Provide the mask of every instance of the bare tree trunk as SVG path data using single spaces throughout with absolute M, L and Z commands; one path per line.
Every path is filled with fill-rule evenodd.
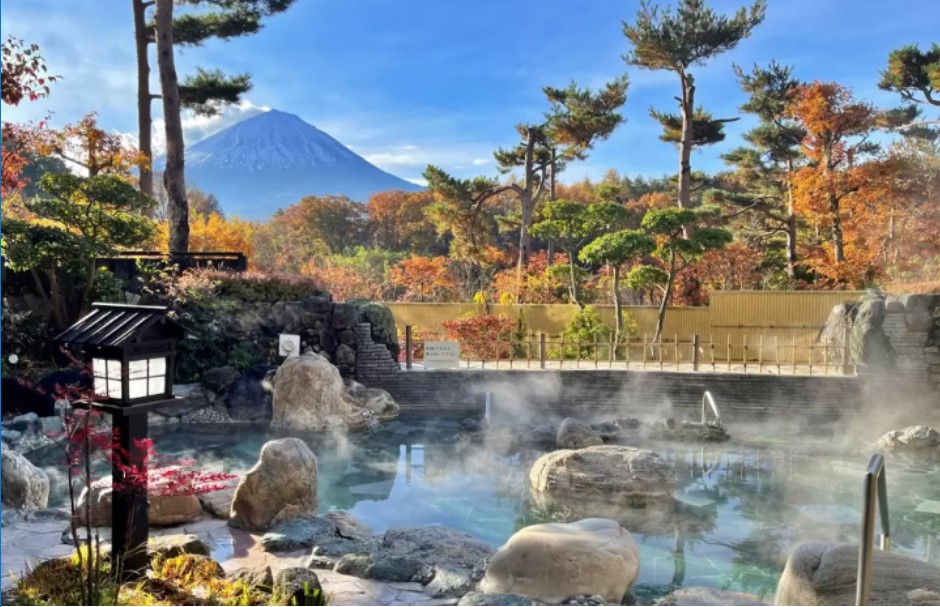
M 152 96 L 150 92 L 149 79 L 150 72 L 148 50 L 149 46 L 146 31 L 146 9 L 154 3 L 152 1 L 132 0 L 133 7 L 137 61 L 138 95 L 138 128 L 139 150 L 146 157 L 147 165 L 139 167 L 139 186 L 142 193 L 150 197 L 154 196 L 152 164 L 153 157 L 152 150 L 152 121 L 151 104 Z
M 188 205 L 185 186 L 184 165 L 184 144 L 181 123 L 179 91 L 174 59 L 173 38 L 173 0 L 156 0 L 156 28 L 158 64 L 161 84 L 167 149 L 166 154 L 166 163 L 163 179 L 168 198 L 169 247 L 170 253 L 184 253 L 188 251 L 189 238 Z
M 678 194 L 678 207 L 683 208 L 691 208 L 691 153 L 693 148 L 694 134 L 693 128 L 694 120 L 694 97 L 695 89 L 693 75 L 682 72 L 680 76 L 682 83 L 682 97 L 680 101 L 680 110 L 682 121 L 682 138 L 680 144 L 680 166 Z
M 549 190 L 549 200 L 553 202 L 556 198 L 556 148 L 552 146 L 551 157 Z M 550 266 L 554 263 L 554 255 L 555 253 L 553 241 L 549 241 L 547 247 L 547 265 Z

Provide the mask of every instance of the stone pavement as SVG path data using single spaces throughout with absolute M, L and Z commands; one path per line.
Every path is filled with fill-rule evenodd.
M 62 542 L 63 532 L 68 525 L 67 519 L 41 516 L 26 520 L 16 517 L 7 517 L 5 513 L 0 542 L 0 566 L 2 570 L 2 589 L 6 590 L 33 565 L 44 560 L 71 554 L 73 547 Z M 262 551 L 260 547 L 260 535 L 230 528 L 224 520 L 206 518 L 198 522 L 177 527 L 151 530 L 153 536 L 183 533 L 191 533 L 200 536 L 211 548 L 213 557 L 229 572 L 241 567 L 265 563 L 275 571 L 285 566 L 302 566 L 308 555 L 305 551 L 273 554 Z M 316 573 L 325 591 L 332 596 L 331 605 L 456 605 L 459 599 L 434 599 L 424 592 L 421 583 L 383 583 L 336 573 L 330 570 L 316 569 Z M 101 529 L 102 542 L 109 537 L 109 529 Z

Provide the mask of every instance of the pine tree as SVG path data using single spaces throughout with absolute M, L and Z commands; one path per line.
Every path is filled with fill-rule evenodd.
M 607 138 L 624 119 L 617 111 L 626 101 L 627 77 L 619 77 L 596 92 L 580 88 L 574 82 L 565 88 L 544 87 L 543 91 L 550 103 L 550 108 L 541 124 L 518 125 L 517 129 L 523 141 L 511 149 L 499 149 L 494 154 L 501 172 L 509 172 L 520 167 L 523 171 L 521 184 L 510 184 L 510 188 L 518 197 L 520 203 L 519 252 L 517 271 L 521 277 L 531 251 L 531 238 L 529 231 L 533 221 L 535 210 L 545 191 L 546 182 L 566 163 L 585 159 L 596 142 Z
M 694 147 L 711 144 L 723 140 L 723 124 L 730 119 L 716 119 L 703 109 L 695 105 L 695 80 L 689 70 L 692 66 L 703 65 L 708 59 L 733 48 L 764 20 L 766 9 L 765 0 L 756 0 L 750 9 L 742 8 L 732 17 L 718 15 L 702 0 L 680 0 L 675 14 L 670 9 L 662 10 L 643 0 L 634 24 L 623 23 L 624 34 L 633 45 L 632 51 L 623 58 L 627 63 L 644 69 L 673 71 L 680 77 L 679 115 L 650 110 L 651 116 L 663 125 L 662 140 L 677 143 L 680 151 L 678 201 L 679 208 L 692 207 L 692 188 L 691 153 Z
M 743 135 L 749 147 L 740 147 L 722 155 L 723 160 L 735 169 L 730 178 L 731 188 L 708 191 L 705 197 L 711 202 L 729 204 L 733 209 L 731 217 L 747 213 L 757 220 L 756 229 L 760 234 L 774 236 L 782 233 L 786 239 L 787 274 L 791 279 L 795 278 L 797 262 L 797 218 L 794 208 L 792 182 L 795 166 L 801 156 L 799 148 L 804 132 L 796 122 L 786 115 L 799 82 L 792 77 L 792 68 L 780 65 L 773 61 L 765 68 L 755 65 L 749 74 L 737 65 L 735 71 L 742 89 L 750 96 L 740 109 L 759 118 L 758 125 Z
M 261 19 L 287 10 L 296 0 L 186 0 L 185 4 L 213 11 L 179 15 L 173 21 L 173 39 L 176 46 L 199 46 L 212 38 L 225 40 L 257 33 L 262 27 Z M 203 115 L 214 115 L 226 104 L 237 102 L 242 94 L 250 90 L 251 82 L 249 74 L 225 75 L 221 71 L 198 68 L 196 74 L 185 79 L 178 86 L 181 106 Z M 147 10 L 155 5 L 155 0 L 132 0 L 134 20 L 138 78 L 138 114 L 139 148 L 147 159 L 152 162 L 152 120 L 151 101 L 159 95 L 151 94 L 149 84 L 150 76 L 149 47 L 156 43 L 156 24 L 147 20 Z M 152 170 L 149 164 L 140 168 L 140 188 L 148 196 L 154 195 Z

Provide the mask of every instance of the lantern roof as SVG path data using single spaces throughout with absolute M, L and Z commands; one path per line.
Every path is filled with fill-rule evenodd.
M 143 339 L 182 339 L 185 335 L 185 329 L 175 321 L 167 316 L 167 306 L 147 306 L 105 303 L 94 303 L 90 312 L 56 337 L 56 341 L 66 344 L 88 346 L 113 347 L 123 347 L 128 344 Z

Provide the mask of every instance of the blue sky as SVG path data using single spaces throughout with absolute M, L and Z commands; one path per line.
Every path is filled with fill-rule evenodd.
M 515 123 L 539 119 L 546 106 L 540 87 L 575 82 L 594 87 L 626 71 L 631 79 L 624 125 L 607 141 L 600 143 L 587 161 L 569 166 L 565 180 L 600 176 L 610 167 L 629 175 L 660 175 L 676 171 L 675 147 L 658 140 L 659 128 L 646 113 L 649 107 L 673 109 L 679 85 L 673 73 L 641 71 L 626 65 L 620 57 L 629 48 L 620 21 L 634 17 L 638 1 L 572 0 L 300 0 L 288 13 L 270 19 L 259 35 L 229 42 L 216 42 L 177 53 L 177 66 L 182 75 L 199 65 L 252 73 L 254 85 L 242 105 L 213 120 L 186 116 L 186 136 L 192 142 L 263 108 L 275 108 L 300 115 L 384 169 L 408 179 L 417 179 L 429 162 L 461 175 L 495 174 L 492 150 L 515 143 Z M 898 104 L 896 96 L 877 90 L 876 83 L 889 51 L 901 45 L 940 42 L 940 2 L 936 0 L 769 0 L 767 20 L 738 48 L 695 70 L 699 101 L 717 116 L 734 117 L 743 98 L 733 76 L 731 64 L 767 63 L 772 58 L 795 67 L 796 76 L 805 80 L 834 80 L 853 88 L 858 96 L 883 106 Z M 107 129 L 130 133 L 136 132 L 136 79 L 130 2 L 126 0 L 5 0 L 0 8 L 2 35 L 12 34 L 41 45 L 52 72 L 63 76 L 49 98 L 17 108 L 3 108 L 5 120 L 32 120 L 51 114 L 56 125 L 75 120 L 94 109 Z M 727 142 L 695 152 L 693 168 L 712 171 L 721 167 L 720 152 L 737 144 L 749 120 L 729 124 Z M 717 10 L 730 11 L 741 5 L 741 0 L 712 0 Z

